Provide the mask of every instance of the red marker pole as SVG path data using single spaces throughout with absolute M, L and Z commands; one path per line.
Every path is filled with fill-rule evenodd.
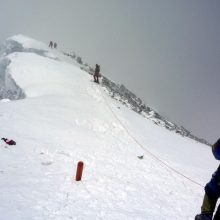
M 76 181 L 80 181 L 82 177 L 83 167 L 84 165 L 82 161 L 79 161 L 77 167 L 76 177 Z

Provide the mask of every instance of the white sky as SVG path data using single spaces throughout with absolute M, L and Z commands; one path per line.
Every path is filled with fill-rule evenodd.
M 83 0 L 79 1 L 71 0 L 31 0 L 1 0 L 0 14 L 1 40 L 18 33 L 26 35 L 47 42 L 51 40 L 57 41 L 58 47 L 69 51 L 73 51 L 82 56 L 83 60 L 92 65 L 100 63 L 102 73 L 117 82 L 125 84 L 128 88 L 144 99 L 146 104 L 154 108 L 160 113 L 175 122 L 186 127 L 195 134 L 212 142 L 219 138 L 220 110 L 219 96 L 220 92 L 220 21 L 220 2 L 216 0 L 211 1 L 205 0 L 155 0 L 110 0 Z

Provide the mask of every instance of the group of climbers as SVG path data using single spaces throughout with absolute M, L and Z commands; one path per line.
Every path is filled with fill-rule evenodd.
M 56 49 L 57 47 L 57 43 L 52 41 L 49 42 L 49 47 L 52 48 Z
M 94 80 L 94 82 L 99 83 L 99 77 L 101 77 L 100 72 L 100 65 L 96 64 L 95 69 L 93 74 Z M 49 47 L 52 48 L 56 49 L 57 47 L 57 43 L 52 41 L 49 42 Z

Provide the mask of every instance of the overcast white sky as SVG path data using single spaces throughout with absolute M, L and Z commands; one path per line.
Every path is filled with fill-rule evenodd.
M 2 41 L 8 37 L 17 34 L 23 34 L 45 42 L 52 40 L 57 41 L 59 48 L 68 51 L 74 51 L 91 65 L 100 64 L 102 73 L 116 82 L 124 84 L 132 91 L 142 98 L 148 106 L 152 107 L 164 116 L 180 125 L 182 125 L 197 135 L 205 138 L 212 143 L 219 137 L 220 111 L 220 0 L 214 0 L 110 0 L 6 0 L 0 0 L 0 40 Z

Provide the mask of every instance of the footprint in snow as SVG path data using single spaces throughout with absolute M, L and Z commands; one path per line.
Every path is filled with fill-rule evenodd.
M 46 161 L 48 162 L 42 162 L 41 165 L 48 166 L 52 164 L 54 162 L 50 161 Z
M 68 152 L 63 151 L 59 151 L 58 154 L 68 157 L 72 157 L 71 156 Z

